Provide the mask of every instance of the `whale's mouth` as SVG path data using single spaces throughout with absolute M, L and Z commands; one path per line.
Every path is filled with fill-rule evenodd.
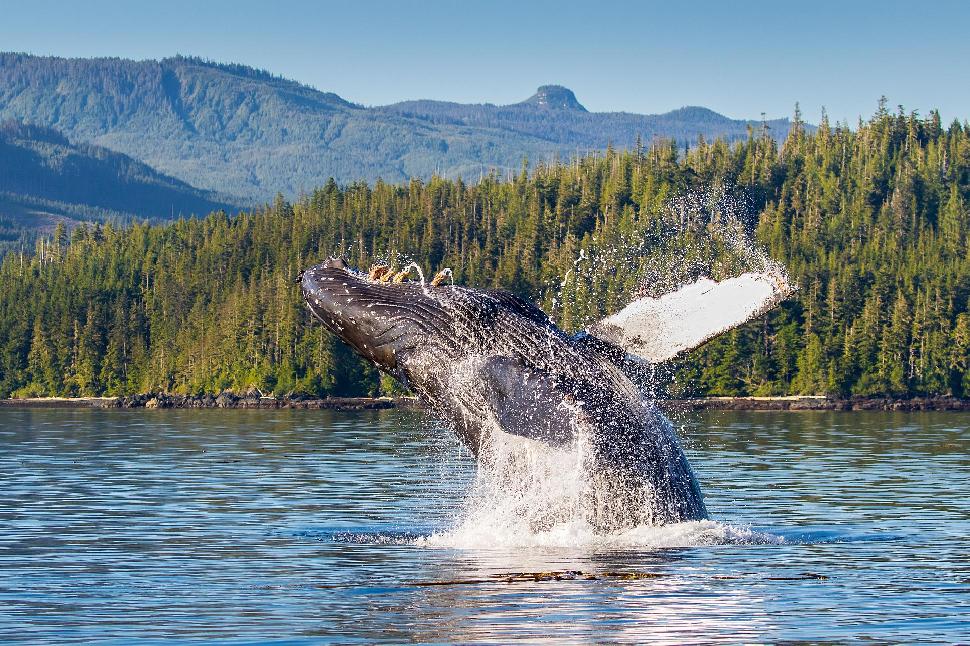
M 449 322 L 450 318 L 430 291 L 442 289 L 438 282 L 426 283 L 409 280 L 410 270 L 396 270 L 388 266 L 376 266 L 368 272 L 357 271 L 338 258 L 332 258 L 306 270 L 299 276 L 304 301 L 315 318 L 363 357 L 369 359 L 388 372 L 396 373 L 400 355 L 417 347 L 423 340 Z

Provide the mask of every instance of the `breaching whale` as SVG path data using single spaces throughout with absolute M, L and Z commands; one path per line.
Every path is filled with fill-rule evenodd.
M 480 457 L 498 434 L 526 438 L 530 445 L 560 448 L 582 444 L 588 483 L 583 511 L 592 526 L 607 531 L 643 524 L 659 525 L 707 517 L 701 491 L 671 423 L 637 385 L 637 375 L 655 364 L 696 346 L 772 308 L 791 292 L 782 272 L 748 273 L 719 283 L 705 278 L 659 298 L 641 298 L 576 336 L 563 333 L 541 309 L 508 292 L 442 284 L 443 272 L 430 282 L 405 280 L 406 272 L 393 274 L 388 266 L 376 266 L 367 273 L 354 270 L 338 257 L 305 270 L 300 276 L 303 298 L 313 315 L 361 356 L 415 392 L 435 415 L 448 422 L 472 453 Z

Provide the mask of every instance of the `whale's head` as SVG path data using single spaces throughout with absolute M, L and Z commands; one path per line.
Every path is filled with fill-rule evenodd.
M 369 359 L 381 369 L 406 382 L 407 376 L 403 370 L 407 359 L 428 342 L 442 343 L 443 331 L 454 327 L 454 313 L 447 305 L 447 288 L 429 284 L 403 280 L 403 272 L 396 275 L 387 267 L 378 267 L 366 273 L 351 268 L 341 258 L 333 258 L 303 271 L 300 278 L 304 301 L 314 316 L 365 359 Z

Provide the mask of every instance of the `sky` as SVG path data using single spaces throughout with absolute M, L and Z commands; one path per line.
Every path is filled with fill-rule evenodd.
M 251 0 L 78 1 L 0 0 L 0 50 L 69 57 L 113 56 L 136 59 L 159 58 L 180 54 L 258 67 L 368 106 L 421 98 L 473 103 L 511 104 L 529 97 L 540 84 L 560 84 L 569 87 L 589 110 L 659 113 L 687 105 L 701 105 L 735 118 L 790 117 L 797 101 L 806 120 L 817 124 L 824 107 L 831 120 L 852 124 L 875 113 L 880 96 L 922 114 L 938 108 L 945 121 L 970 119 L 970 1 L 910 2 L 866 2 L 815 0 L 810 3 L 677 1 L 657 2 L 485 0 L 462 2 Z

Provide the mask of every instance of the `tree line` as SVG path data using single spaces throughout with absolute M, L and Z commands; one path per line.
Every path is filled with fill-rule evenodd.
M 86 225 L 39 239 L 33 254 L 7 253 L 0 265 L 0 396 L 109 395 L 160 390 L 179 393 L 259 390 L 278 394 L 353 395 L 388 393 L 395 388 L 307 316 L 295 280 L 301 270 L 337 252 L 364 268 L 377 259 L 404 264 L 406 254 L 430 271 L 451 266 L 457 284 L 508 289 L 539 303 L 567 330 L 578 330 L 635 294 L 672 288 L 703 273 L 721 279 L 761 262 L 745 240 L 751 239 L 788 269 L 799 291 L 771 313 L 721 337 L 670 365 L 672 394 L 751 395 L 816 394 L 875 396 L 970 395 L 970 259 L 967 242 L 970 190 L 970 131 L 966 122 L 943 126 L 939 116 L 887 110 L 883 102 L 875 116 L 853 128 L 824 119 L 814 132 L 804 127 L 797 112 L 786 140 L 777 143 L 766 129 L 752 129 L 744 142 L 699 141 L 686 152 L 671 141 L 522 167 L 519 173 L 483 175 L 476 183 L 438 178 L 400 184 L 331 182 L 291 203 L 283 199 L 232 218 L 221 212 L 162 225 Z

